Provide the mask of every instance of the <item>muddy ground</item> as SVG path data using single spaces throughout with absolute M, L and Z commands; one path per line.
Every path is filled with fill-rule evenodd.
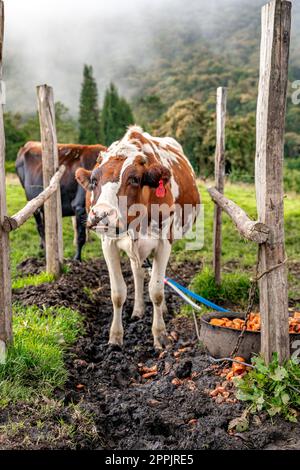
M 205 351 L 197 344 L 192 319 L 175 316 L 181 311 L 181 301 L 168 290 L 167 297 L 169 312 L 166 318 L 168 332 L 172 334 L 173 341 L 170 347 L 160 359 L 152 346 L 151 324 L 152 308 L 147 295 L 146 312 L 143 320 L 134 321 L 130 319 L 133 306 L 133 283 L 128 263 L 124 262 L 123 271 L 128 283 L 128 298 L 124 310 L 125 340 L 123 350 L 115 350 L 107 345 L 112 312 L 108 273 L 103 259 L 81 264 L 68 261 L 68 271 L 58 282 L 37 287 L 30 287 L 14 292 L 14 300 L 26 305 L 67 306 L 78 310 L 84 316 L 85 335 L 81 337 L 66 357 L 69 379 L 64 390 L 57 390 L 54 399 L 57 404 L 47 418 L 47 427 L 38 426 L 42 400 L 34 406 L 25 404 L 0 411 L 0 424 L 22 421 L 26 425 L 16 432 L 0 438 L 0 448 L 44 449 L 48 448 L 105 449 L 253 449 L 276 448 L 300 448 L 300 426 L 288 423 L 278 419 L 272 421 L 262 414 L 259 419 L 251 419 L 250 430 L 242 434 L 229 435 L 227 430 L 230 420 L 240 416 L 244 408 L 242 403 L 224 403 L 217 405 L 206 392 L 213 389 L 220 378 L 206 370 L 210 363 Z M 189 262 L 176 267 L 173 262 L 173 269 L 180 274 L 180 281 L 187 285 L 194 274 L 196 266 Z M 22 264 L 20 271 L 24 274 L 36 273 L 44 268 L 43 261 L 32 259 Z M 148 379 L 142 378 L 140 371 L 141 363 L 147 367 L 158 366 L 158 374 Z M 57 421 L 61 420 L 72 425 L 72 437 L 57 428 Z M 71 410 L 74 402 L 83 412 L 83 416 Z M 184 380 L 179 386 L 171 382 L 177 377 Z M 84 412 L 93 417 L 91 422 L 85 417 Z

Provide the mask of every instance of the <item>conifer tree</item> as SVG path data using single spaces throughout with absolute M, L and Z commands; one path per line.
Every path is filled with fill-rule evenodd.
M 93 70 L 92 66 L 84 65 L 83 80 L 80 99 L 79 131 L 79 143 L 90 145 L 100 143 L 100 113 L 98 105 L 98 96 L 97 85 L 93 75 Z
M 134 117 L 130 106 L 124 98 L 119 96 L 116 86 L 112 82 L 106 91 L 101 116 L 101 141 L 108 146 L 122 137 L 129 125 L 134 123 Z

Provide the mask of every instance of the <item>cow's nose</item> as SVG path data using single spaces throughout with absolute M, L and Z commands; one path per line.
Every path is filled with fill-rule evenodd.
M 111 226 L 112 227 L 116 225 L 117 217 L 117 210 L 111 207 L 104 205 L 101 207 L 97 206 L 97 207 L 92 208 L 89 214 L 88 222 L 87 227 L 88 225 L 88 228 L 102 227 L 103 228 Z
M 109 224 L 109 217 L 110 213 L 106 212 L 102 213 L 98 218 L 99 220 L 98 224 L 99 223 L 104 226 L 108 226 Z
M 93 210 L 91 210 L 87 221 L 87 228 L 91 229 L 92 228 L 96 226 L 100 222 L 100 218 L 97 215 Z

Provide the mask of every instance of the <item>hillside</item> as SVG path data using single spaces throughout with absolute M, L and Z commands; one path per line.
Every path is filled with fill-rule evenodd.
M 54 86 L 56 99 L 62 101 L 70 110 L 73 117 L 77 119 L 82 68 L 83 63 L 91 63 L 94 67 L 101 100 L 106 86 L 110 81 L 114 81 L 123 95 L 131 101 L 136 121 L 154 133 L 171 133 L 180 140 L 197 170 L 210 174 L 212 170 L 212 158 L 214 147 L 214 125 L 215 91 L 218 86 L 228 86 L 228 136 L 227 147 L 228 170 L 252 174 L 253 170 L 249 156 L 253 154 L 255 146 L 255 115 L 258 79 L 260 31 L 260 8 L 266 0 L 195 0 L 131 1 L 125 6 L 123 2 L 112 1 L 119 6 L 118 10 L 101 10 L 98 5 L 93 12 L 91 0 L 87 0 L 87 5 L 77 29 L 71 26 L 76 19 L 76 8 L 72 12 L 74 18 L 68 13 L 68 26 L 61 28 L 65 20 L 63 9 L 59 20 L 55 15 L 47 20 L 46 31 L 42 32 L 38 22 L 32 23 L 32 32 L 24 36 L 25 24 L 19 25 L 19 30 L 12 28 L 9 22 L 5 66 L 8 101 L 7 109 L 29 117 L 35 110 L 35 84 L 46 81 Z M 300 167 L 297 158 L 300 154 L 300 107 L 292 104 L 290 86 L 288 104 L 286 156 L 296 158 L 292 166 Z M 300 78 L 300 3 L 293 1 L 293 24 L 291 48 L 290 77 L 291 82 Z M 51 41 L 45 40 L 51 32 Z
M 198 0 L 189 0 L 185 16 L 179 20 L 175 13 L 173 19 L 158 24 L 158 30 L 154 40 L 155 56 L 150 67 L 142 69 L 136 69 L 134 73 L 128 71 L 128 81 L 131 85 L 133 96 L 137 101 L 142 96 L 155 94 L 159 96 L 164 106 L 169 106 L 179 99 L 194 98 L 204 102 L 210 108 L 214 105 L 215 87 L 220 86 L 227 86 L 229 90 L 229 113 L 244 114 L 255 110 L 256 104 L 259 57 L 260 29 L 260 6 L 264 4 L 265 0 L 252 0 L 251 2 L 231 0 L 224 8 L 222 0 L 211 2 L 211 12 L 206 5 L 202 14 Z M 291 46 L 290 79 L 295 80 L 300 79 L 300 4 L 293 3 L 293 25 Z M 178 10 L 174 7 L 173 13 L 180 10 L 184 2 L 177 0 Z

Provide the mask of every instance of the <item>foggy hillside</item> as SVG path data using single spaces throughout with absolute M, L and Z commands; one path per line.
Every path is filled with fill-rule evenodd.
M 71 0 L 6 0 L 5 77 L 7 84 L 7 109 L 30 114 L 35 108 L 35 86 L 46 82 L 54 87 L 55 98 L 66 104 L 73 114 L 77 115 L 83 63 L 93 65 L 101 97 L 108 82 L 114 80 L 124 95 L 134 101 L 142 94 L 159 94 L 168 106 L 185 94 L 192 93 L 200 100 L 204 89 L 213 91 L 219 74 L 217 66 L 222 67 L 225 85 L 235 84 L 237 70 L 243 71 L 254 88 L 258 67 L 258 51 L 260 31 L 260 8 L 265 0 L 183 0 L 110 0 L 109 4 L 103 0 L 86 0 L 82 2 Z M 291 63 L 291 75 L 300 80 L 300 3 L 293 1 L 293 29 Z M 215 76 L 210 73 L 209 80 L 206 84 L 204 71 L 213 60 L 216 69 Z M 180 83 L 188 79 L 195 82 L 185 92 Z M 201 77 L 195 69 L 202 62 L 202 84 L 197 82 Z M 185 69 L 183 64 L 190 64 Z

